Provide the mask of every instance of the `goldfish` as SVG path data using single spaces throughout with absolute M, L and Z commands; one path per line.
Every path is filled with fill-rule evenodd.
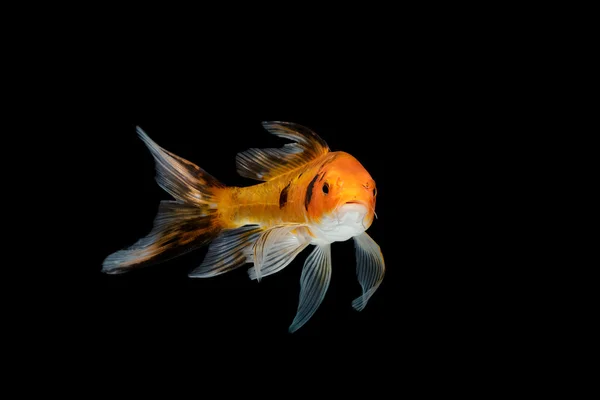
M 201 265 L 191 271 L 188 277 L 195 278 L 213 277 L 252 263 L 248 271 L 250 279 L 258 281 L 285 268 L 308 246 L 315 246 L 306 259 L 301 273 L 299 302 L 296 314 L 288 330 L 294 333 L 310 320 L 322 302 L 329 286 L 332 272 L 331 243 L 354 239 L 357 277 L 363 293 L 351 303 L 353 308 L 361 312 L 382 282 L 385 272 L 385 263 L 380 247 L 366 232 L 374 221 L 377 190 L 375 181 L 356 158 L 346 152 L 330 150 L 326 142 L 309 128 L 289 122 L 262 122 L 263 127 L 270 133 L 290 141 L 280 148 L 252 149 L 236 154 L 237 171 L 241 176 L 262 182 L 252 186 L 242 187 L 227 186 L 196 165 L 160 147 L 138 126 L 137 133 L 154 157 L 157 184 L 175 199 L 161 202 L 151 232 L 128 248 L 109 255 L 103 262 L 102 273 L 118 274 L 173 258 L 207 244 L 208 251 Z

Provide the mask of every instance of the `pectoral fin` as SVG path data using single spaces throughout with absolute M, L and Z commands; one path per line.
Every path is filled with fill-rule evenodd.
M 380 285 L 383 279 L 385 271 L 385 263 L 380 248 L 374 240 L 366 233 L 354 237 L 356 250 L 357 266 L 357 273 L 358 279 L 364 293 L 352 302 L 352 306 L 358 311 L 362 311 L 370 298 Z
M 256 242 L 253 248 L 253 253 L 254 267 L 249 270 L 250 278 L 260 281 L 263 276 L 267 276 L 275 273 L 286 267 L 309 243 L 301 234 L 291 234 L 292 230 L 303 229 L 293 225 L 287 226 L 275 227 L 263 232 Z
M 272 148 L 262 149 L 252 148 L 237 155 L 236 160 L 238 173 L 242 176 L 262 181 L 268 181 L 278 176 L 292 171 L 329 152 L 327 144 L 313 131 L 300 125 L 284 122 L 263 122 L 263 127 L 270 133 L 296 142 L 286 144 L 281 148 Z
M 298 310 L 294 320 L 289 328 L 289 332 L 294 332 L 304 325 L 312 316 L 317 310 L 324 298 L 330 282 L 331 274 L 331 255 L 330 244 L 320 246 L 316 246 L 315 250 L 308 257 L 304 265 L 301 277 L 301 283 L 300 298 Z

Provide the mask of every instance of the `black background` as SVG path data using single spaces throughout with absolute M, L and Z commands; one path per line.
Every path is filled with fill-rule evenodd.
M 351 301 L 361 293 L 356 277 L 356 265 L 353 242 L 336 243 L 332 248 L 333 278 L 325 300 L 310 322 L 293 336 L 328 336 L 374 334 L 390 329 L 387 320 L 398 317 L 394 297 L 394 281 L 400 282 L 399 255 L 394 253 L 400 248 L 402 233 L 393 223 L 403 220 L 398 206 L 402 195 L 401 185 L 388 184 L 390 173 L 401 168 L 400 164 L 385 157 L 376 143 L 384 138 L 383 126 L 369 126 L 368 121 L 345 120 L 336 118 L 326 119 L 319 115 L 309 116 L 304 110 L 266 111 L 238 116 L 214 115 L 216 108 L 207 107 L 202 111 L 179 111 L 175 116 L 152 110 L 141 110 L 127 122 L 120 121 L 109 127 L 100 145 L 107 161 L 103 167 L 98 186 L 102 207 L 94 212 L 96 232 L 94 243 L 93 261 L 86 265 L 85 274 L 97 292 L 93 311 L 102 322 L 99 326 L 117 328 L 135 335 L 151 335 L 156 331 L 180 332 L 191 337 L 248 336 L 285 337 L 298 305 L 299 280 L 303 262 L 310 250 L 306 250 L 285 270 L 258 283 L 248 279 L 246 266 L 227 274 L 208 279 L 189 279 L 186 274 L 201 262 L 207 250 L 203 248 L 168 262 L 119 276 L 107 276 L 100 273 L 102 258 L 112 252 L 129 245 L 149 231 L 160 200 L 170 198 L 154 182 L 154 167 L 152 158 L 135 133 L 135 124 L 139 125 L 161 146 L 199 165 L 228 185 L 248 186 L 256 183 L 237 175 L 235 169 L 235 154 L 251 147 L 277 147 L 286 142 L 268 134 L 259 123 L 263 120 L 286 120 L 306 125 L 322 135 L 332 150 L 344 150 L 356 156 L 376 180 L 378 187 L 377 219 L 368 232 L 382 247 L 388 267 L 386 279 L 365 311 L 359 314 L 351 308 Z
M 499 328 L 490 316 L 495 305 L 482 300 L 495 285 L 501 255 L 487 251 L 485 230 L 489 175 L 485 165 L 503 126 L 483 91 L 495 91 L 497 86 L 453 68 L 450 55 L 413 61 L 406 67 L 386 57 L 369 59 L 369 65 L 333 62 L 327 59 L 295 60 L 293 67 L 251 61 L 231 56 L 208 66 L 198 61 L 176 62 L 149 52 L 122 59 L 118 65 L 105 64 L 105 73 L 95 75 L 92 84 L 82 88 L 88 94 L 71 121 L 78 134 L 68 145 L 75 146 L 65 174 L 76 196 L 69 211 L 76 221 L 69 243 L 73 254 L 55 297 L 60 299 L 53 316 L 68 338 L 115 343 L 147 343 L 160 346 L 205 344 L 221 341 L 263 341 L 320 337 L 331 340 L 380 341 L 391 347 L 408 343 L 415 349 L 455 349 L 456 343 L 474 342 Z M 333 151 L 342 150 L 355 155 L 378 184 L 377 219 L 368 231 L 381 247 L 386 261 L 386 278 L 361 314 L 353 310 L 350 302 L 360 294 L 352 241 L 332 245 L 333 275 L 324 301 L 309 322 L 293 335 L 286 332 L 297 309 L 301 268 L 309 250 L 305 250 L 287 269 L 258 283 L 248 279 L 246 267 L 211 279 L 191 279 L 186 275 L 202 262 L 206 247 L 165 263 L 118 276 L 107 276 L 100 272 L 103 259 L 112 252 L 127 247 L 150 231 L 159 202 L 170 197 L 155 184 L 153 159 L 134 131 L 138 124 L 162 147 L 198 165 L 226 184 L 245 186 L 255 183 L 235 174 L 235 154 L 251 147 L 274 147 L 286 142 L 263 131 L 260 121 L 287 121 L 305 125 L 320 134 Z
M 389 382 L 396 393 L 413 383 L 418 391 L 459 386 L 462 392 L 493 376 L 487 391 L 510 387 L 512 382 L 530 381 L 536 363 L 555 357 L 555 343 L 547 340 L 561 321 L 553 319 L 548 329 L 536 331 L 540 313 L 555 311 L 538 287 L 564 294 L 564 286 L 541 283 L 549 263 L 540 262 L 540 252 L 552 258 L 557 249 L 536 250 L 538 213 L 553 225 L 552 212 L 541 211 L 550 201 L 528 197 L 541 178 L 555 178 L 538 155 L 565 160 L 560 151 L 544 149 L 552 131 L 561 142 L 573 130 L 552 127 L 560 113 L 549 107 L 557 98 L 555 43 L 548 30 L 537 27 L 544 9 L 525 15 L 520 7 L 481 8 L 427 5 L 423 13 L 358 6 L 353 17 L 350 7 L 309 11 L 277 9 L 262 18 L 228 3 L 226 12 L 216 15 L 207 8 L 169 16 L 161 4 L 156 16 L 145 15 L 146 5 L 133 10 L 95 8 L 86 12 L 63 11 L 64 21 L 42 12 L 40 30 L 21 29 L 8 41 L 23 54 L 9 59 L 23 64 L 23 76 L 6 75 L 19 94 L 6 98 L 24 111 L 16 128 L 5 129 L 4 135 L 26 140 L 23 146 L 4 145 L 4 157 L 16 156 L 3 177 L 21 182 L 23 188 L 6 184 L 5 220 L 16 220 L 24 233 L 10 236 L 25 245 L 22 251 L 5 244 L 3 333 L 13 333 L 17 340 L 5 339 L 7 353 L 16 354 L 32 386 L 49 389 L 31 374 L 40 364 L 55 386 L 77 388 L 78 381 L 60 367 L 67 366 L 94 382 L 83 390 L 95 391 L 111 381 L 126 382 L 140 369 L 129 366 L 139 360 L 159 376 L 134 380 L 137 389 L 156 386 L 172 368 L 190 371 L 197 395 L 207 394 L 207 370 L 228 380 L 217 389 L 269 387 L 272 372 L 286 372 L 294 381 L 293 391 L 341 372 L 346 382 L 334 389 L 370 390 Z M 235 154 L 250 147 L 280 146 L 284 142 L 267 134 L 259 123 L 266 120 L 290 121 L 308 126 L 322 136 L 333 150 L 345 150 L 359 159 L 378 183 L 377 219 L 368 231 L 381 247 L 386 260 L 386 278 L 361 314 L 351 309 L 351 302 L 359 293 L 352 242 L 332 245 L 333 275 L 326 298 L 309 322 L 293 335 L 286 332 L 297 310 L 300 273 L 307 250 L 283 271 L 258 283 L 249 280 L 245 268 L 207 280 L 190 279 L 186 275 L 203 260 L 204 248 L 172 261 L 117 277 L 101 274 L 103 258 L 148 234 L 160 200 L 169 198 L 155 183 L 153 159 L 134 131 L 138 124 L 161 146 L 195 163 L 228 185 L 252 185 L 235 173 Z M 239 346 L 280 355 L 290 364 L 309 364 L 299 375 L 280 363 L 261 365 L 262 358 L 251 357 L 252 369 L 243 365 L 243 352 L 228 353 Z M 317 355 L 289 353 L 275 341 L 300 342 L 318 338 Z M 253 378 L 251 387 L 231 378 L 238 371 Z M 25 274 L 19 285 L 7 276 L 11 271 Z M 164 354 L 175 356 L 173 362 L 163 362 Z M 21 42 L 27 33 L 33 37 L 28 45 Z M 532 33 L 523 36 L 519 24 Z M 540 47 L 552 49 L 540 57 Z
M 317 108 L 307 95 L 304 101 L 281 106 L 278 98 L 258 105 L 250 98 L 232 106 L 225 100 L 217 104 L 172 102 L 161 94 L 131 98 L 132 108 L 120 118 L 106 117 L 92 123 L 98 135 L 91 148 L 87 162 L 93 169 L 93 192 L 90 196 L 92 207 L 80 221 L 85 241 L 82 261 L 74 266 L 68 279 L 79 300 L 66 302 L 67 318 L 80 321 L 86 333 L 125 340 L 174 341 L 202 341 L 220 337 L 298 338 L 306 336 L 341 338 L 387 337 L 446 338 L 459 326 L 465 311 L 460 287 L 467 273 L 465 255 L 455 256 L 464 246 L 454 247 L 464 230 L 451 210 L 459 179 L 453 175 L 457 169 L 440 164 L 435 158 L 449 140 L 420 126 L 421 119 L 405 115 L 411 110 L 393 103 L 380 110 L 369 98 L 358 97 L 340 109 L 320 100 Z M 327 141 L 331 149 L 347 151 L 357 157 L 374 178 L 378 184 L 377 217 L 368 232 L 380 245 L 386 261 L 385 280 L 362 313 L 351 309 L 351 301 L 360 294 L 352 241 L 332 245 L 333 274 L 330 288 L 319 310 L 304 327 L 291 336 L 286 331 L 296 312 L 301 268 L 309 250 L 305 250 L 287 269 L 258 283 L 248 279 L 246 266 L 227 274 L 208 279 L 190 279 L 186 275 L 201 262 L 206 252 L 204 248 L 165 263 L 117 276 L 107 276 L 100 272 L 102 261 L 108 254 L 128 246 L 149 232 L 160 200 L 170 197 L 155 184 L 153 159 L 134 131 L 138 124 L 161 146 L 197 164 L 228 185 L 253 185 L 253 181 L 237 176 L 235 169 L 235 154 L 248 148 L 281 146 L 285 141 L 268 134 L 260 125 L 263 120 L 292 121 L 312 128 Z

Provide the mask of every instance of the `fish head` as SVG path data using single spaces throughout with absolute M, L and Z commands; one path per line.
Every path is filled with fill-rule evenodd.
M 373 221 L 375 213 L 375 207 L 377 191 L 375 182 L 368 172 L 357 159 L 347 153 L 337 152 L 331 162 L 322 167 L 320 172 L 311 183 L 311 197 L 307 207 L 309 217 L 322 232 L 330 232 L 330 238 L 337 238 L 332 241 L 343 241 L 360 234 L 369 228 Z

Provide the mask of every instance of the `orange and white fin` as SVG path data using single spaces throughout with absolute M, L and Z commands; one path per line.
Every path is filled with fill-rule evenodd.
M 220 228 L 215 222 L 215 213 L 200 214 L 198 208 L 178 201 L 161 201 L 153 228 L 147 236 L 139 240 L 129 248 L 115 252 L 107 257 L 103 262 L 102 272 L 109 274 L 120 274 L 139 267 L 143 267 L 163 262 L 184 254 L 208 243 L 218 232 Z
M 213 190 L 224 186 L 219 181 L 194 164 L 163 149 L 153 141 L 138 127 L 137 132 L 155 158 L 156 178 L 159 185 L 176 199 L 175 201 L 162 201 L 151 232 L 130 247 L 111 254 L 104 260 L 102 272 L 109 274 L 123 273 L 135 268 L 162 262 L 183 254 L 207 243 L 220 233 L 222 227 L 218 218 L 218 207 Z
M 137 132 L 152 154 L 155 160 L 156 168 L 156 180 L 160 187 L 172 195 L 175 199 L 200 206 L 210 205 L 214 205 L 213 189 L 224 187 L 218 180 L 196 165 L 160 147 L 139 127 L 137 127 Z
M 262 149 L 252 148 L 244 152 L 238 153 L 236 158 L 237 170 L 241 176 L 262 181 L 268 181 L 299 168 L 329 152 L 329 148 L 325 141 L 310 129 L 296 124 L 284 122 L 262 122 L 263 127 L 270 133 L 294 141 L 294 143 L 287 143 L 281 148 L 272 148 Z

